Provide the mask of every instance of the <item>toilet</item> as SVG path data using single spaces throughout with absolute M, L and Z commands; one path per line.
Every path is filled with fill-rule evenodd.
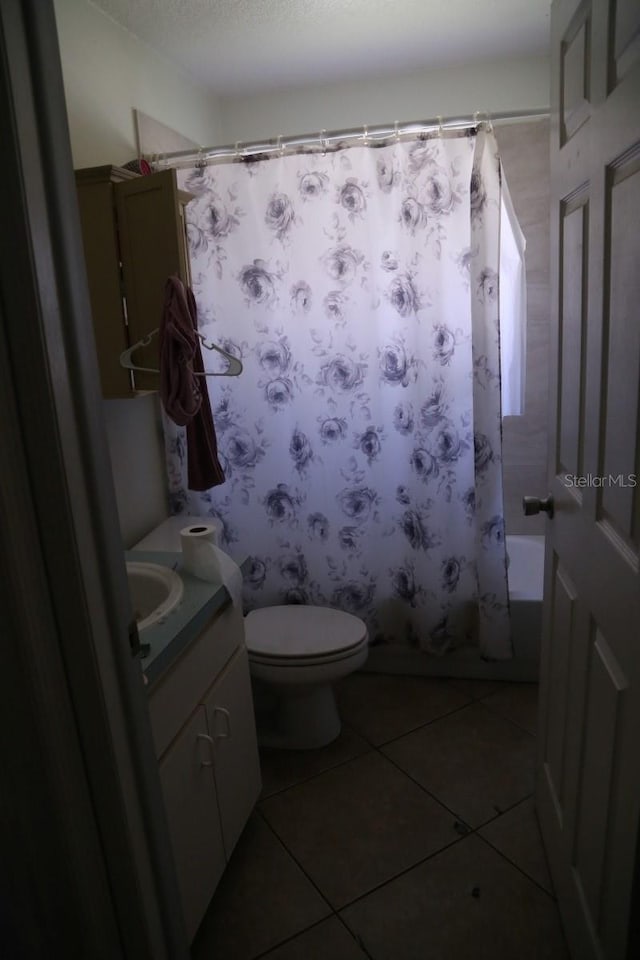
M 262 746 L 289 749 L 310 749 L 327 745 L 340 734 L 341 724 L 332 687 L 333 682 L 361 667 L 366 662 L 368 651 L 368 635 L 365 623 L 356 616 L 332 608 L 301 605 L 288 605 L 256 609 L 245 617 L 245 638 L 256 699 L 258 718 L 258 739 Z

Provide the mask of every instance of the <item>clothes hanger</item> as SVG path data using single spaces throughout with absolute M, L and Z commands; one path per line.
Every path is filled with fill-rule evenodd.
M 228 366 L 226 370 L 220 373 L 208 372 L 201 373 L 193 372 L 197 376 L 226 376 L 231 377 L 240 375 L 244 369 L 241 361 L 217 345 L 208 343 L 204 335 L 196 330 L 196 335 L 204 348 L 221 354 L 228 362 Z M 125 368 L 137 372 L 145 372 L 159 374 L 159 369 L 142 367 L 135 364 L 131 355 L 138 349 L 149 345 L 154 337 L 160 332 L 158 327 L 120 354 L 120 365 Z

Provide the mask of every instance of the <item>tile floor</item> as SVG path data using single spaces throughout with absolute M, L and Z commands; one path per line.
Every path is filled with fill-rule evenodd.
M 344 730 L 336 742 L 321 750 L 305 752 L 262 752 L 263 793 L 256 810 L 240 840 L 194 943 L 193 960 L 510 960 L 568 960 L 533 806 L 537 685 L 354 674 L 337 688 Z

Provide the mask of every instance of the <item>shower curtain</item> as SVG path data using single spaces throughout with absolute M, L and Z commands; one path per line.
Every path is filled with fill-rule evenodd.
M 480 126 L 460 134 L 430 135 L 380 146 L 365 145 L 224 163 L 180 172 L 180 185 L 196 196 L 187 208 L 192 278 L 202 333 L 244 362 L 244 372 L 238 379 L 207 378 L 226 483 L 202 494 L 187 491 L 184 431 L 165 420 L 168 471 L 173 511 L 215 517 L 222 525 L 222 546 L 238 557 L 250 556 L 244 591 L 247 608 L 278 603 L 328 604 L 357 614 L 368 623 L 372 642 L 408 644 L 437 655 L 471 644 L 485 660 L 511 657 L 502 492 L 498 285 L 500 194 L 499 159 L 494 135 Z M 211 370 L 218 369 L 214 355 L 205 358 Z

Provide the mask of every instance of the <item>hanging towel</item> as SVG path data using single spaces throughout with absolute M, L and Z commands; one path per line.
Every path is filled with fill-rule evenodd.
M 225 482 L 225 477 L 217 456 L 217 443 L 211 410 L 206 379 L 196 374 L 205 372 L 197 329 L 197 308 L 192 291 L 176 276 L 171 276 L 166 284 L 164 304 L 159 328 L 160 380 L 160 397 L 166 413 L 175 424 L 187 427 L 188 488 L 192 490 L 202 491 Z

